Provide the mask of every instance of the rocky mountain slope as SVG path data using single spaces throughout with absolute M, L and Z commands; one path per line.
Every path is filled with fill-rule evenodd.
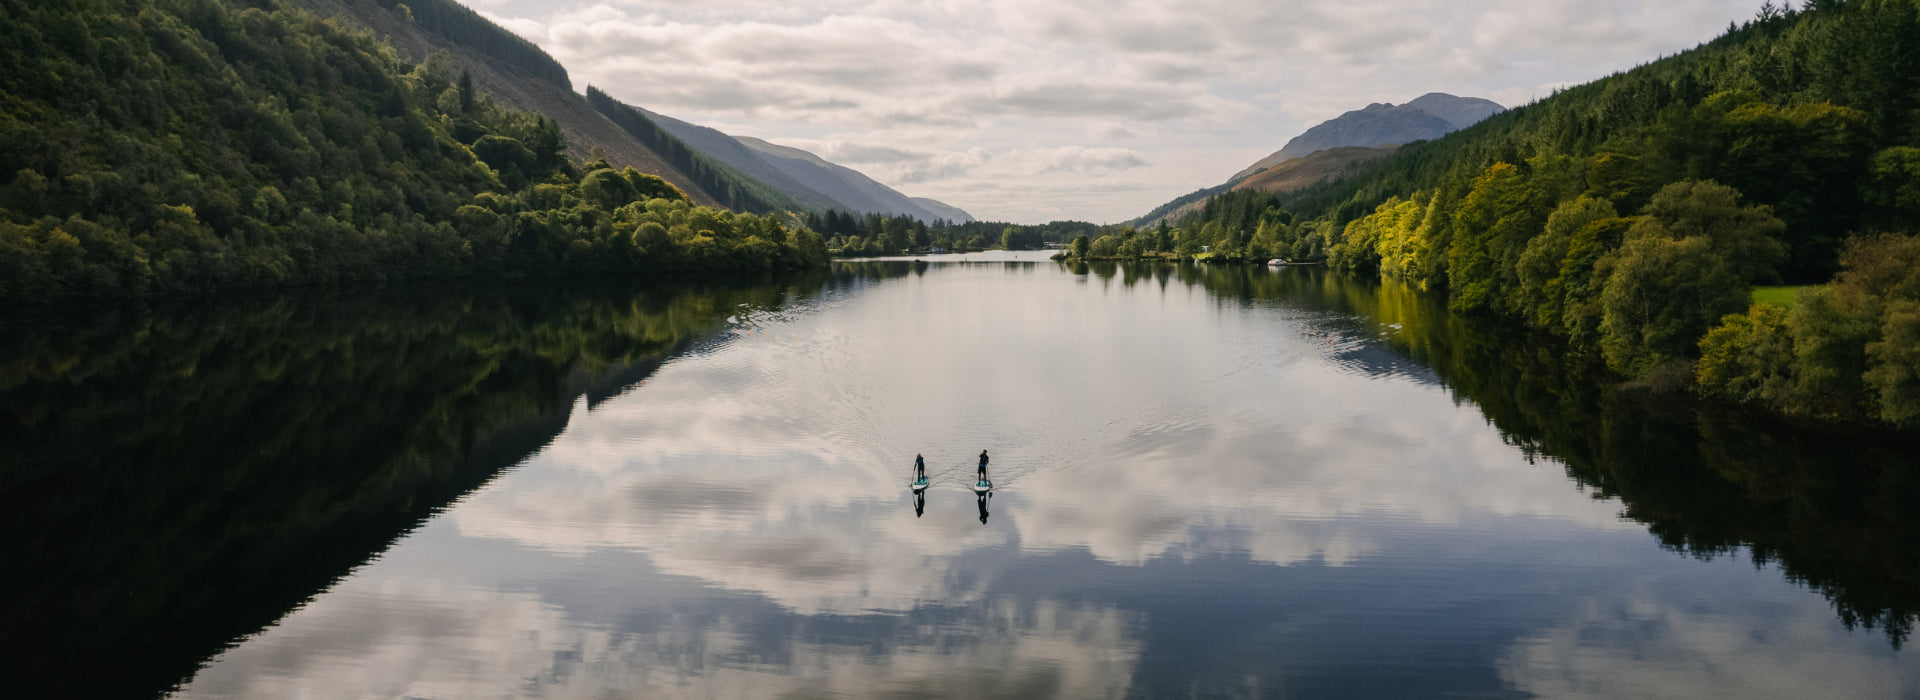
M 1397 149 L 1397 144 L 1374 147 L 1342 146 L 1318 151 L 1306 156 L 1285 161 L 1276 166 L 1263 169 L 1233 184 L 1230 189 L 1235 191 L 1255 189 L 1270 192 L 1292 192 L 1350 172 L 1357 168 L 1386 157 Z
M 734 137 L 783 173 L 844 206 L 836 208 L 864 213 L 879 213 L 891 216 L 906 215 L 929 222 L 938 219 L 960 222 L 973 221 L 972 217 L 962 210 L 931 199 L 909 197 L 854 170 L 828 161 L 808 151 L 774 144 L 755 137 Z
M 1340 147 L 1374 147 L 1434 139 L 1451 132 L 1469 126 L 1504 110 L 1499 104 L 1484 99 L 1458 97 L 1441 93 L 1430 93 L 1402 105 L 1376 103 L 1317 125 L 1291 140 L 1280 150 L 1262 159 L 1231 177 L 1229 183 L 1241 181 L 1264 169 L 1326 149 Z
M 1177 199 L 1143 218 L 1136 226 L 1154 226 L 1164 219 L 1171 224 L 1199 211 L 1212 196 L 1231 191 L 1258 190 L 1268 192 L 1292 192 L 1341 177 L 1354 174 L 1393 153 L 1399 146 L 1370 147 L 1337 147 L 1315 152 L 1307 156 L 1288 160 L 1272 167 L 1262 169 L 1239 181 L 1197 192 Z
M 654 124 L 718 162 L 768 186 L 805 207 L 822 210 L 835 209 L 846 212 L 909 216 L 930 222 L 936 219 L 971 221 L 972 217 L 955 207 L 931 200 L 932 206 L 926 206 L 854 170 L 830 162 L 804 150 L 775 144 L 757 138 L 728 135 L 717 130 L 641 109 Z
M 971 222 L 975 220 L 973 216 L 959 208 L 931 198 L 915 197 L 909 197 L 910 200 L 924 209 L 940 218 L 950 222 Z

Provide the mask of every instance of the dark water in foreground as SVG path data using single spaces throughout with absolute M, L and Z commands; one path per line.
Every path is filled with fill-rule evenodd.
M 1812 432 L 1613 388 L 1546 341 L 1447 313 L 1431 299 L 1310 269 L 1065 267 L 1043 260 L 972 256 L 932 265 L 870 261 L 780 282 L 689 290 L 453 293 L 386 300 L 255 306 L 166 318 L 104 318 L 58 331 L 0 335 L 0 621 L 0 674 L 8 697 L 652 697 L 1920 697 L 1920 655 L 1907 640 L 1920 611 L 1920 473 L 1914 445 L 1874 436 Z M 984 504 L 967 489 L 978 451 L 991 449 L 998 491 Z M 925 453 L 934 484 L 921 502 L 905 489 L 914 453 Z

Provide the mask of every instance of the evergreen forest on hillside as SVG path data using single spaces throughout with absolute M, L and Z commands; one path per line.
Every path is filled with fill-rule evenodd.
M 1161 251 L 1231 260 L 1323 260 L 1334 268 L 1446 293 L 1453 310 L 1508 317 L 1567 338 L 1623 375 L 1657 386 L 1692 386 L 1702 393 L 1818 419 L 1920 425 L 1920 241 L 1911 237 L 1920 228 L 1920 4 L 1912 0 L 1814 0 L 1798 10 L 1767 4 L 1755 19 L 1696 49 L 1565 91 L 1434 141 L 1409 144 L 1362 174 L 1286 195 L 1227 192 L 1172 230 L 1113 230 L 1104 250 L 1121 258 Z M 1809 285 L 1790 308 L 1752 301 L 1754 290 L 1784 283 Z M 1085 252 L 1099 258 L 1103 248 L 1097 239 Z
M 377 39 L 271 0 L 235 4 L 210 0 L 60 0 L 0 5 L 0 60 L 15 68 L 0 74 L 0 297 L 14 303 L 195 295 L 295 286 L 341 287 L 407 279 L 595 273 L 672 274 L 781 269 L 819 264 L 826 258 L 823 240 L 769 217 L 691 206 L 684 194 L 656 176 L 569 161 L 558 126 L 541 117 L 496 107 L 441 55 L 409 67 Z M 415 20 L 459 23 L 458 14 L 422 10 Z

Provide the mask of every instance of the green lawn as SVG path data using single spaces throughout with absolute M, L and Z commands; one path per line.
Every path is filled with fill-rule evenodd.
M 1751 298 L 1754 303 L 1764 302 L 1790 309 L 1795 305 L 1799 292 L 1816 285 L 1789 285 L 1787 286 L 1767 286 L 1755 287 L 1751 293 Z

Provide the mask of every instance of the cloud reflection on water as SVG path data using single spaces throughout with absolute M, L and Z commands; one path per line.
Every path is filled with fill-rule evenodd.
M 1283 671 L 1308 674 L 1447 643 L 1446 664 L 1473 666 L 1491 682 L 1548 696 L 1579 696 L 1612 672 L 1654 689 L 1681 666 L 1644 663 L 1641 645 L 1617 642 L 1644 606 L 1663 655 L 1758 678 L 1792 645 L 1728 640 L 1763 633 L 1767 617 L 1676 606 L 1645 587 L 1671 569 L 1699 566 L 1657 549 L 1615 502 L 1588 497 L 1555 464 L 1529 461 L 1472 407 L 1390 357 L 1354 358 L 1381 349 L 1353 319 L 1306 308 L 1247 308 L 1184 285 L 1098 286 L 1048 270 L 956 265 L 816 299 L 781 313 L 737 321 L 745 329 L 667 364 L 642 387 L 573 415 L 566 432 L 534 457 L 281 624 L 216 660 L 187 696 L 490 696 L 867 697 L 877 695 L 1119 697 L 1188 670 L 1148 669 L 1150 651 L 1184 652 L 1178 629 L 1236 609 L 1210 590 L 1246 596 L 1245 650 L 1212 665 L 1251 664 L 1242 689 L 1285 690 Z M 1831 644 L 1836 627 L 1817 598 L 1765 571 L 1763 602 L 1786 605 L 1794 634 Z M 984 527 L 965 486 L 979 448 L 992 449 L 999 493 Z M 913 454 L 925 453 L 935 484 L 917 517 L 905 489 Z M 1886 665 L 1870 657 L 1832 666 L 1872 674 Z
M 1920 667 L 1871 638 L 1838 630 L 1826 605 L 1796 589 L 1778 588 L 1773 571 L 1750 571 L 1738 593 L 1763 597 L 1780 613 L 1763 621 L 1712 598 L 1674 600 L 1677 586 L 1660 591 L 1642 587 L 1578 606 L 1562 623 L 1519 641 L 1499 663 L 1503 677 L 1517 688 L 1546 698 L 1814 698 L 1821 697 L 1888 698 L 1913 697 L 1920 689 Z M 1737 586 L 1721 585 L 1723 595 Z
M 427 577 L 378 576 L 354 578 L 202 673 L 184 693 L 188 697 L 268 698 L 331 697 L 487 698 L 492 697 L 595 698 L 618 697 L 873 697 L 923 695 L 926 688 L 948 697 L 1123 697 L 1138 648 L 1129 638 L 1134 620 L 1112 607 L 1079 607 L 1046 602 L 1028 608 L 1001 603 L 891 637 L 879 656 L 865 640 L 826 638 L 800 617 L 770 629 L 755 613 L 682 609 L 624 625 L 579 620 L 534 592 L 488 590 Z
M 664 569 L 767 596 L 806 613 L 909 608 L 920 601 L 963 599 L 944 572 L 946 561 L 968 548 L 1016 545 L 1030 552 L 1082 548 L 1105 561 L 1136 565 L 1156 557 L 1244 550 L 1260 561 L 1350 563 L 1371 550 L 1379 527 L 1450 526 L 1482 514 L 1566 519 L 1589 528 L 1634 529 L 1618 517 L 1618 506 L 1571 490 L 1557 467 L 1530 463 L 1468 406 L 1458 405 L 1435 385 L 1399 378 L 1356 382 L 1335 357 L 1314 356 L 1287 339 L 1345 332 L 1317 314 L 1221 309 L 1205 294 L 1182 288 L 1128 288 L 1125 313 L 1094 313 L 1080 305 L 1114 303 L 1109 290 L 1090 295 L 1054 276 L 1012 275 L 983 295 L 974 276 L 1002 271 L 957 269 L 876 287 L 839 302 L 833 314 L 792 313 L 755 321 L 759 332 L 788 342 L 744 342 L 673 363 L 639 391 L 582 415 L 533 463 L 539 480 L 491 489 L 451 515 L 465 535 L 508 539 L 553 552 L 616 548 L 644 551 Z M 970 478 L 974 445 L 993 446 L 997 479 L 1008 495 L 986 530 L 958 518 L 903 519 L 905 469 L 915 452 L 926 452 L 938 485 L 928 497 L 935 513 L 962 509 L 952 486 Z M 1199 537 L 1202 531 L 1232 531 L 1236 537 Z

